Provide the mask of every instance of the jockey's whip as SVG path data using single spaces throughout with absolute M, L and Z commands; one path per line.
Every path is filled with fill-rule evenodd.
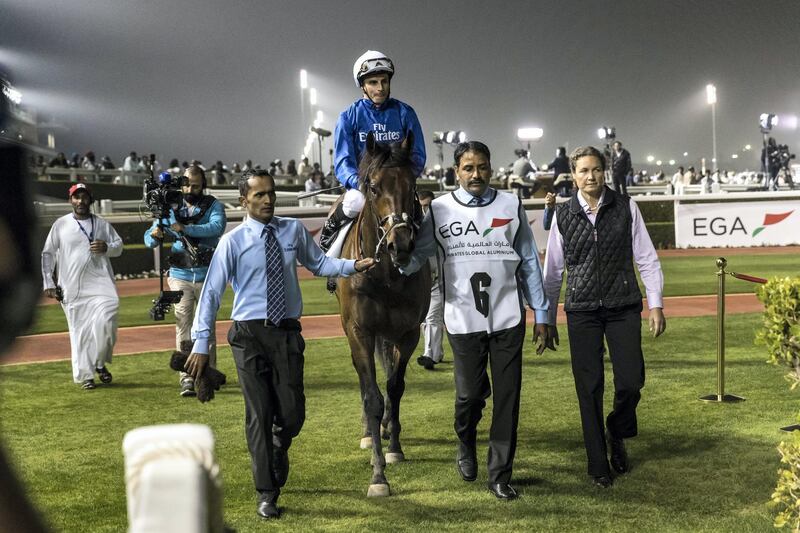
M 340 185 L 335 187 L 314 191 L 299 193 L 297 196 L 298 200 L 318 195 L 319 194 L 327 193 L 341 189 L 343 187 Z

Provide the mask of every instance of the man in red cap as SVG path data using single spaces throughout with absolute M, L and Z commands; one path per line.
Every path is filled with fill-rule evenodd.
M 42 253 L 42 268 L 45 296 L 59 300 L 66 316 L 70 333 L 73 380 L 87 390 L 95 388 L 95 372 L 102 383 L 110 383 L 113 377 L 105 365 L 110 362 L 116 337 L 119 302 L 113 272 L 109 258 L 121 255 L 123 247 L 122 239 L 108 222 L 89 211 L 93 199 L 89 187 L 82 182 L 71 186 L 68 193 L 73 212 L 56 219 L 49 233 Z

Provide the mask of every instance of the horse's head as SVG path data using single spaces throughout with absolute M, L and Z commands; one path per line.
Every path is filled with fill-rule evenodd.
M 372 132 L 367 135 L 366 150 L 359 167 L 359 175 L 364 177 L 361 188 L 376 219 L 379 240 L 377 255 L 384 245 L 394 266 L 406 265 L 414 248 L 415 225 L 414 214 L 417 208 L 416 191 L 416 179 L 411 164 L 411 152 L 414 140 L 413 133 L 409 131 L 406 137 L 401 143 L 391 144 L 378 144 Z

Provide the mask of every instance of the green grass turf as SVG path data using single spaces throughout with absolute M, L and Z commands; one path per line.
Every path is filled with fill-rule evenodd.
M 303 294 L 304 310 L 304 315 L 314 315 L 338 313 L 338 303 L 335 296 L 329 293 L 325 287 L 326 279 L 316 278 L 307 280 L 300 280 L 300 286 Z M 150 295 L 130 296 L 120 298 L 120 312 L 118 318 L 119 327 L 123 327 L 158 324 L 150 319 L 149 311 L 152 306 L 152 300 L 158 295 L 154 293 Z M 66 317 L 59 304 L 38 305 L 35 321 L 26 334 L 36 334 L 67 331 Z M 223 297 L 218 318 L 227 320 L 230 316 L 233 298 L 233 290 L 228 286 Z M 174 323 L 174 318 L 170 313 L 166 318 L 164 323 Z
M 176 374 L 168 370 L 166 353 L 120 357 L 111 365 L 115 383 L 86 392 L 71 383 L 69 362 L 0 367 L 2 428 L 5 442 L 33 498 L 58 530 L 118 532 L 126 529 L 125 491 L 121 442 L 126 431 L 142 425 L 185 422 L 207 423 L 214 431 L 225 488 L 224 518 L 239 531 L 366 531 L 693 531 L 771 531 L 772 514 L 765 504 L 775 484 L 778 456 L 774 446 L 785 436 L 777 428 L 794 420 L 798 396 L 789 391 L 780 369 L 765 364 L 765 349 L 752 345 L 760 315 L 734 315 L 728 318 L 727 391 L 747 397 L 743 404 L 704 404 L 696 398 L 715 391 L 714 318 L 671 319 L 664 337 L 643 341 L 647 364 L 647 382 L 639 409 L 641 435 L 627 442 L 633 469 L 606 492 L 589 485 L 565 332 L 560 350 L 535 357 L 528 337 L 524 359 L 524 379 L 514 480 L 522 495 L 518 502 L 497 502 L 486 490 L 485 454 L 491 402 L 479 427 L 479 481 L 469 484 L 458 479 L 454 466 L 452 355 L 447 351 L 444 363 L 429 373 L 411 361 L 402 409 L 403 443 L 408 462 L 389 466 L 386 473 L 394 495 L 386 499 L 365 498 L 370 472 L 368 453 L 358 449 L 360 426 L 358 385 L 344 339 L 309 341 L 306 349 L 305 380 L 308 418 L 290 453 L 292 470 L 279 504 L 286 510 L 280 521 L 266 526 L 255 515 L 255 498 L 243 428 L 243 404 L 228 348 L 220 349 L 220 365 L 230 382 L 210 405 L 179 397 Z M 606 410 L 613 394 L 606 392 Z M 612 382 L 608 363 L 606 384 Z
M 668 257 L 661 260 L 665 279 L 664 296 L 711 294 L 716 293 L 717 283 L 715 257 Z M 800 262 L 795 254 L 738 255 L 732 250 L 723 254 L 729 259 L 729 270 L 767 278 L 775 276 L 797 276 L 800 272 Z M 304 303 L 304 315 L 314 315 L 338 313 L 338 304 L 336 298 L 325 290 L 325 279 L 300 280 Z M 154 324 L 148 315 L 154 295 L 122 297 L 118 326 L 123 327 Z M 32 334 L 67 331 L 66 319 L 59 305 L 45 305 L 39 306 L 36 321 L 27 334 Z M 727 293 L 754 292 L 754 284 L 727 277 Z M 229 287 L 223 298 L 223 303 L 218 316 L 228 319 L 232 304 L 232 291 Z M 173 319 L 168 315 L 167 322 Z
M 716 262 L 716 256 L 703 256 L 681 257 L 672 256 L 661 259 L 665 281 L 664 296 L 677 296 L 711 294 L 716 294 L 718 282 Z M 796 253 L 788 254 L 737 254 L 735 250 L 720 250 L 719 255 L 726 258 L 728 263 L 725 271 L 741 273 L 768 279 L 773 277 L 796 276 L 800 275 L 800 259 Z M 752 293 L 757 285 L 753 283 L 726 276 L 726 293 Z

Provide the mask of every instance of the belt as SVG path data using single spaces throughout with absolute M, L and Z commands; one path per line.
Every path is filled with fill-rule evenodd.
M 299 320 L 291 318 L 286 318 L 282 320 L 276 325 L 272 320 L 266 319 L 263 323 L 265 327 L 271 328 L 275 328 L 298 331 L 302 331 L 302 328 Z

